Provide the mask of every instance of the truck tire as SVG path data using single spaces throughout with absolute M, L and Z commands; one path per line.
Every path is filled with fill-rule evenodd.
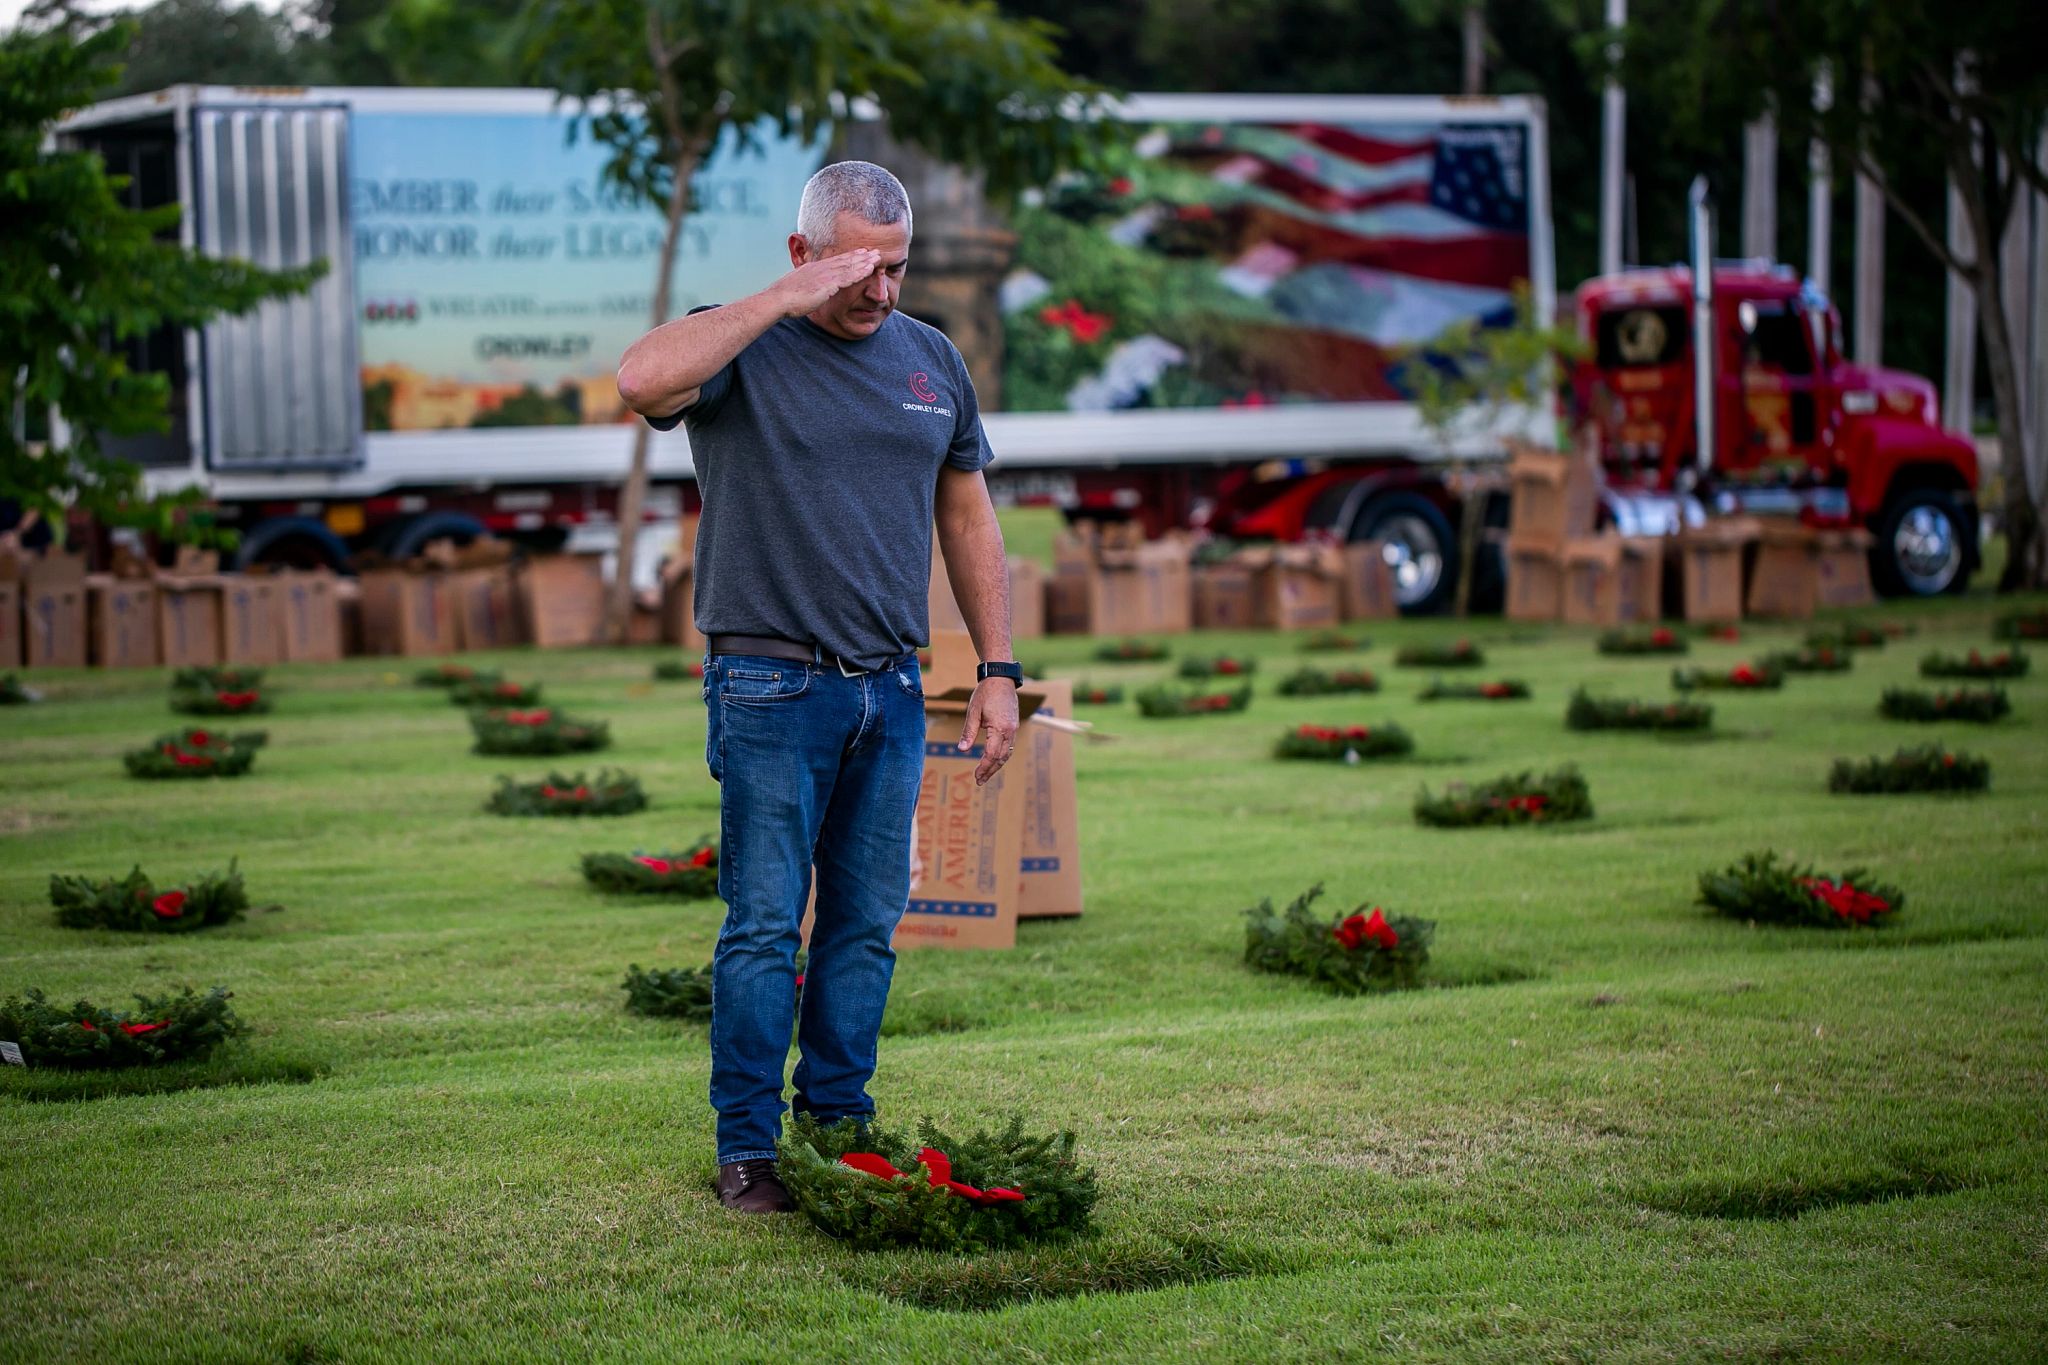
M 402 562 L 418 554 L 433 540 L 450 539 L 465 545 L 487 534 L 486 528 L 475 518 L 466 513 L 446 510 L 432 510 L 409 516 L 380 528 L 373 536 L 373 548 L 389 560 Z
M 1457 559 L 1455 536 L 1447 517 L 1427 498 L 1414 492 L 1396 491 L 1375 496 L 1354 518 L 1348 537 L 1351 541 L 1380 541 L 1390 547 L 1390 561 L 1394 571 L 1397 603 L 1404 615 L 1435 615 L 1447 610 L 1452 600 Z
M 1884 596 L 1931 596 L 1964 591 L 1977 560 L 1975 524 L 1955 497 L 1947 490 L 1922 486 L 1898 490 L 1887 502 L 1873 526 L 1875 539 L 1870 558 L 1873 587 Z
M 270 564 L 299 569 L 325 568 L 338 572 L 346 569 L 350 554 L 344 541 L 319 519 L 305 516 L 268 517 L 244 533 L 236 549 L 232 566 L 240 572 L 255 564 Z

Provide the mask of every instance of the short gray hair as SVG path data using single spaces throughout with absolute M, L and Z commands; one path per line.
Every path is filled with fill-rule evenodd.
M 869 224 L 884 226 L 903 223 L 907 236 L 911 230 L 912 214 L 908 196 L 901 182 L 888 170 L 871 162 L 852 160 L 828 164 L 813 174 L 802 191 L 796 231 L 815 247 L 831 247 L 839 213 L 852 213 Z

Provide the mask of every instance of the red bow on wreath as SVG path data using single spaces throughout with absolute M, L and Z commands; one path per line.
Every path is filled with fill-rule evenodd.
M 1375 906 L 1369 917 L 1355 913 L 1344 920 L 1333 931 L 1333 937 L 1347 950 L 1355 949 L 1368 939 L 1384 950 L 1391 950 L 1399 944 L 1398 936 L 1385 919 L 1381 909 Z
M 1003 1188 L 983 1190 L 951 1179 L 950 1157 L 929 1147 L 919 1150 L 918 1161 L 929 1170 L 929 1183 L 936 1188 L 944 1188 L 982 1206 L 1008 1202 L 1022 1202 L 1026 1196 L 1020 1190 Z M 843 1155 L 839 1163 L 859 1171 L 886 1180 L 902 1179 L 911 1174 L 897 1169 L 883 1157 L 875 1153 L 857 1152 Z

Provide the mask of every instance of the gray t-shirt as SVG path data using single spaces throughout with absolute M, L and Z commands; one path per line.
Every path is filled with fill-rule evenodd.
M 694 619 L 703 633 L 763 635 L 822 647 L 863 667 L 875 667 L 927 642 L 932 522 L 940 465 L 974 472 L 992 460 L 965 362 L 942 332 L 898 312 L 863 340 L 843 341 L 804 319 L 781 319 L 702 386 L 698 402 L 674 417 L 649 422 L 664 431 L 686 420 L 703 506 L 695 553 Z

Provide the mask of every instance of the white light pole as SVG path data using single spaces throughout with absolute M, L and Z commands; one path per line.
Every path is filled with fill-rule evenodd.
M 1624 188 L 1626 98 L 1617 75 L 1610 73 L 1602 92 L 1602 147 L 1599 252 L 1600 273 L 1607 276 L 1622 269 L 1622 233 Z M 1605 0 L 1606 27 L 1617 31 L 1626 25 L 1627 0 Z M 1610 63 L 1618 62 L 1622 53 L 1619 40 L 1608 45 L 1607 54 Z
M 1808 142 L 1808 248 L 1807 277 L 1822 294 L 1831 294 L 1831 265 L 1832 205 L 1831 160 L 1826 143 L 1818 136 Z M 1824 63 L 1816 74 L 1813 89 L 1813 108 L 1823 116 L 1831 109 L 1833 96 L 1831 71 Z

